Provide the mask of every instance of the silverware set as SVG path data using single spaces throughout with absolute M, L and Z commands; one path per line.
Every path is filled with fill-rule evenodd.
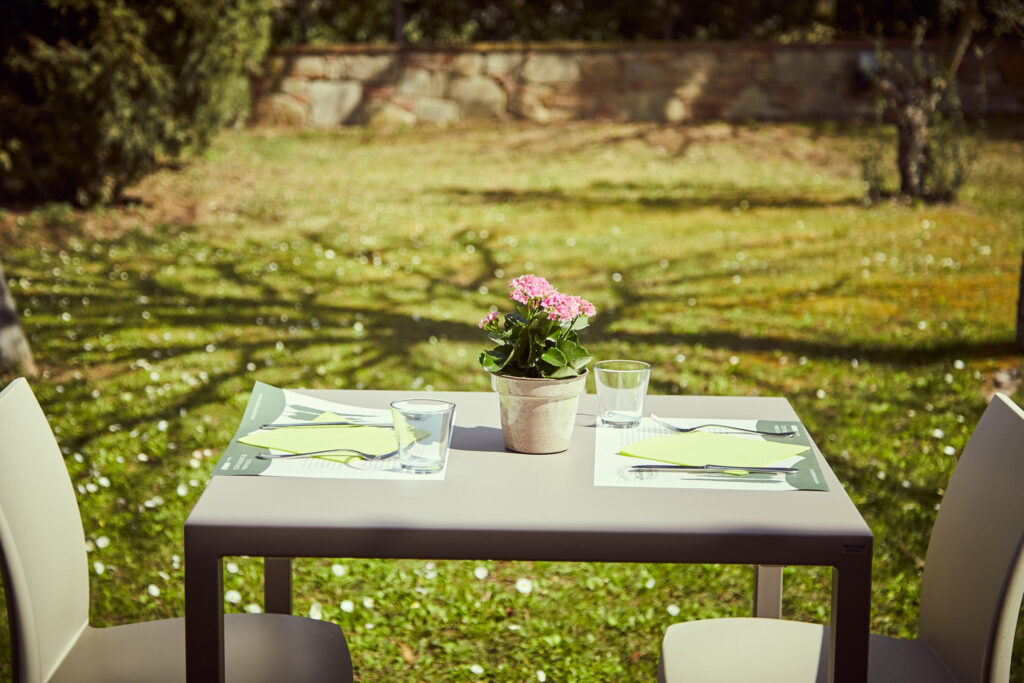
M 397 449 L 381 454 L 369 453 L 351 448 L 332 448 L 323 450 L 295 453 L 280 453 L 260 452 L 255 455 L 257 459 L 268 460 L 313 457 L 324 455 L 355 455 L 367 461 L 375 461 L 384 460 L 392 457 L 398 453 Z M 373 422 L 370 417 L 352 416 L 351 418 L 341 421 L 299 422 L 283 423 L 270 423 L 261 425 L 261 429 L 267 430 L 296 427 L 351 426 L 365 426 L 393 428 L 393 424 L 389 422 Z

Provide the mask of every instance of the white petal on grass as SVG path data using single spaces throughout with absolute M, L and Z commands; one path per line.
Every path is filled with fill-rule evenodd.
M 375 603 L 374 599 L 371 597 L 365 597 L 362 602 L 364 608 L 371 609 L 374 607 Z
M 954 361 L 954 368 L 958 370 L 961 370 L 965 368 L 965 364 L 964 361 L 958 359 Z
M 352 613 L 354 610 L 354 603 L 350 600 L 345 600 L 340 603 L 340 608 L 343 612 L 348 613 Z
M 245 607 L 245 612 L 252 614 L 259 614 L 263 612 L 262 608 L 259 604 L 251 603 Z
M 956 449 L 952 446 L 947 445 L 943 449 L 943 453 L 948 456 L 950 456 L 955 455 L 956 451 Z
M 185 484 L 179 484 L 176 489 L 177 494 L 181 497 L 183 497 L 187 495 L 189 491 L 189 487 Z
M 238 590 L 231 589 L 225 592 L 224 597 L 225 601 L 231 604 L 240 604 L 242 597 Z
M 478 664 L 474 664 L 469 667 L 471 672 L 477 675 L 481 675 L 485 672 L 482 666 Z
M 677 605 L 673 604 L 667 607 L 666 610 L 670 616 L 675 617 L 680 614 L 680 609 Z
M 489 575 L 489 571 L 486 567 L 482 566 L 477 566 L 474 570 L 474 575 L 477 579 L 482 580 L 486 579 Z
M 98 561 L 93 562 L 93 568 L 94 572 L 98 575 L 102 575 L 106 572 L 106 567 L 103 562 Z
M 323 616 L 322 606 L 317 602 L 313 602 L 309 609 L 309 617 L 316 620 L 321 620 Z
M 932 436 L 937 439 L 941 439 L 945 437 L 944 431 L 938 428 L 937 428 L 932 431 Z
M 543 670 L 536 670 L 536 678 L 539 683 L 545 683 L 547 679 L 546 674 Z
M 110 542 L 109 538 L 106 536 L 100 536 L 95 541 L 95 546 L 101 549 L 105 548 L 109 546 Z
M 657 584 L 654 578 L 648 578 L 645 582 L 644 586 L 648 589 L 655 588 L 653 587 Z
M 239 570 L 239 566 L 234 562 L 228 562 L 225 567 L 226 571 L 232 574 L 237 574 Z
M 150 584 L 147 589 L 148 594 L 153 597 L 158 597 L 160 594 L 160 588 L 154 584 Z
M 339 577 L 343 577 L 346 573 L 346 568 L 342 565 L 336 563 L 332 565 L 331 570 L 334 576 Z
M 523 594 L 528 594 L 532 592 L 533 588 L 533 582 L 528 578 L 521 578 L 516 581 L 515 587 L 517 591 Z

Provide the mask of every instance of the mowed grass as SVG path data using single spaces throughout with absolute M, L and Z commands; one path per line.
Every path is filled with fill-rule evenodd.
M 354 128 L 332 133 L 252 131 L 225 133 L 203 158 L 146 179 L 123 206 L 80 213 L 60 204 L 0 213 L 3 264 L 43 374 L 32 383 L 63 447 L 80 503 L 89 549 L 94 624 L 183 615 L 183 522 L 232 434 L 254 380 L 290 387 L 490 390 L 476 359 L 485 341 L 476 324 L 491 306 L 504 307 L 508 279 L 531 271 L 594 302 L 599 312 L 582 339 L 597 358 L 629 357 L 652 361 L 652 393 L 782 395 L 792 402 L 875 533 L 873 630 L 891 635 L 914 637 L 926 541 L 947 480 L 984 406 L 994 373 L 1022 366 L 1012 342 L 1022 247 L 1024 145 L 1017 135 L 992 133 L 959 204 L 944 206 L 863 203 L 858 161 L 867 133 L 828 126 L 692 127 L 576 124 L 546 127 L 500 126 L 378 133 Z M 748 567 L 336 559 L 295 561 L 295 611 L 336 621 L 346 630 L 360 681 L 648 681 L 654 678 L 661 635 L 673 621 L 750 613 L 752 570 Z M 831 575 L 824 568 L 787 568 L 784 616 L 820 622 L 828 620 Z M 224 579 L 229 611 L 257 609 L 261 601 L 261 561 L 232 557 Z M 1014 680 L 1024 680 L 1024 640 L 1019 633 Z M 10 656 L 0 653 L 0 671 L 10 677 Z

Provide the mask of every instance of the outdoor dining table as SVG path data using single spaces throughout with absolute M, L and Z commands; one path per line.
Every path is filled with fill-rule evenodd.
M 260 556 L 265 558 L 265 610 L 272 612 L 291 612 L 291 557 L 319 557 L 502 560 L 655 563 L 746 564 L 759 567 L 754 612 L 760 616 L 778 616 L 781 603 L 781 566 L 791 565 L 832 567 L 830 680 L 840 683 L 864 683 L 867 674 L 873 534 L 813 441 L 810 447 L 827 481 L 827 491 L 776 491 L 652 488 L 594 485 L 595 395 L 582 395 L 570 449 L 560 454 L 526 455 L 504 450 L 496 393 L 333 390 L 304 392 L 318 398 L 371 408 L 386 408 L 394 399 L 417 396 L 441 399 L 456 403 L 456 426 L 443 480 L 357 480 L 262 476 L 213 476 L 185 522 L 185 601 L 187 680 L 192 683 L 224 680 L 223 557 Z M 784 397 L 647 396 L 646 409 L 661 416 L 799 421 L 794 409 Z

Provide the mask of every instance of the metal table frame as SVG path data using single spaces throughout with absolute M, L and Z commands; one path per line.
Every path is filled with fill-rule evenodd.
M 354 405 L 385 407 L 395 398 L 422 395 L 456 402 L 456 427 L 444 482 L 214 476 L 185 523 L 185 588 L 187 680 L 192 683 L 224 680 L 222 557 L 244 555 L 265 557 L 265 609 L 269 612 L 291 612 L 290 557 L 336 557 L 747 564 L 759 567 L 754 603 L 757 616 L 780 616 L 782 565 L 832 566 L 830 680 L 840 683 L 864 683 L 867 675 L 873 537 L 863 519 L 815 445 L 830 491 L 742 491 L 593 487 L 594 395 L 581 396 L 580 414 L 569 451 L 553 455 L 528 455 L 505 452 L 498 424 L 497 396 L 487 392 L 315 391 L 316 396 Z M 784 398 L 749 397 L 649 396 L 646 409 L 669 417 L 798 419 Z

